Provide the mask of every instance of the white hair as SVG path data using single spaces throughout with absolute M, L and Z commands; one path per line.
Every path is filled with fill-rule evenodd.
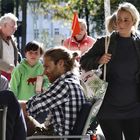
M 87 29 L 87 25 L 85 19 L 83 19 L 79 18 L 78 21 L 81 25 L 84 25 L 85 29 Z
M 10 13 L 7 13 L 3 15 L 0 19 L 0 25 L 2 25 L 6 23 L 8 23 L 12 21 L 17 22 L 18 20 L 18 19 L 14 14 Z

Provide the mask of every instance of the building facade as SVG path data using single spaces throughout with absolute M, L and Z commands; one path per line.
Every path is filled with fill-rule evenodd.
M 26 42 L 28 42 L 32 40 L 36 40 L 41 42 L 44 43 L 45 47 L 51 47 L 59 45 L 61 45 L 62 41 L 68 37 L 71 33 L 71 22 L 68 21 L 63 19 L 59 20 L 55 20 L 53 19 L 51 14 L 44 13 L 37 10 L 35 9 L 38 9 L 38 5 L 35 3 L 31 4 L 27 4 L 27 27 L 26 31 L 27 33 L 26 38 Z

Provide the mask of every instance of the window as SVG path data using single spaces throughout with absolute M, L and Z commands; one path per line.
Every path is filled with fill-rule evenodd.
M 55 28 L 54 30 L 54 34 L 57 35 L 59 35 L 59 28 Z
M 50 34 L 49 31 L 48 27 L 46 30 L 45 28 L 45 32 L 47 33 L 48 36 Z
M 38 29 L 34 29 L 34 39 L 38 39 L 39 37 L 39 30 Z
M 46 13 L 44 16 L 44 19 L 48 19 L 48 15 Z

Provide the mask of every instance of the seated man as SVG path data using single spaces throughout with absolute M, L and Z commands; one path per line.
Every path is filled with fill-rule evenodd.
M 46 129 L 46 135 L 69 135 L 72 130 L 81 107 L 85 102 L 85 97 L 83 91 L 82 91 L 79 78 L 77 74 L 79 73 L 78 69 L 76 66 L 75 59 L 71 51 L 70 51 L 65 48 L 58 47 L 56 48 L 52 48 L 45 52 L 44 59 L 44 66 L 45 70 L 44 73 L 48 76 L 50 83 L 51 81 L 51 85 L 49 88 L 45 93 L 37 95 L 31 98 L 30 99 L 27 103 L 27 111 L 32 117 L 36 118 L 40 112 L 45 112 L 49 115 L 45 124 Z
M 6 128 L 6 140 L 26 140 L 26 127 L 22 111 L 21 110 L 20 106 L 18 102 L 13 93 L 13 92 L 6 90 L 2 90 L 4 91 L 0 91 L 0 105 L 7 105 L 8 109 L 7 111 Z

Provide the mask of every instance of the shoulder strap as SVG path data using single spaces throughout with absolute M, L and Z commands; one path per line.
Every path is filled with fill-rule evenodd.
M 110 36 L 106 36 L 105 39 L 105 53 L 109 52 L 108 51 L 108 49 L 110 42 Z M 106 64 L 104 64 L 103 79 L 104 80 L 106 80 Z
M 106 36 L 105 39 L 105 53 L 109 52 L 108 51 L 108 49 L 110 42 L 110 36 Z

